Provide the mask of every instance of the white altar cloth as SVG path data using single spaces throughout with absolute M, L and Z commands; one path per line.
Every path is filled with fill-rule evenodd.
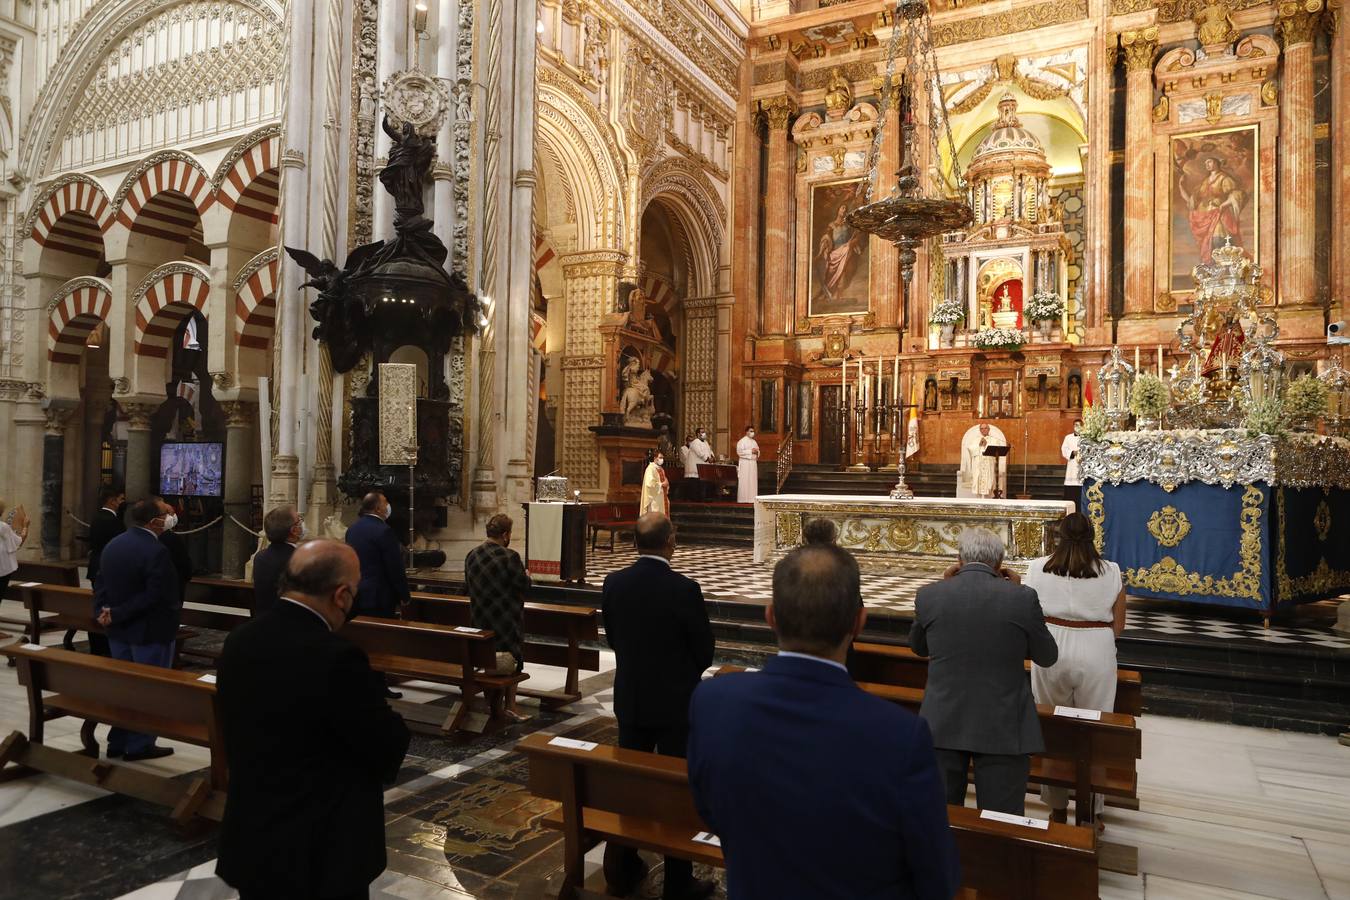
M 838 526 L 840 545 L 852 551 L 866 570 L 877 571 L 911 568 L 941 571 L 955 561 L 960 532 L 969 527 L 985 527 L 1004 539 L 1009 566 L 1024 569 L 1026 562 L 1048 552 L 1053 528 L 1060 518 L 1076 509 L 1072 501 L 1056 501 L 934 497 L 894 500 L 884 496 L 829 495 L 764 495 L 755 499 L 754 562 L 771 564 L 801 542 L 802 525 L 811 518 L 828 518 Z

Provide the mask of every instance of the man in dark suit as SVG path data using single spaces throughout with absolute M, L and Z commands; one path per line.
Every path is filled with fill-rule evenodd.
M 92 584 L 96 584 L 99 572 L 102 552 L 110 541 L 126 531 L 120 510 L 125 501 L 125 495 L 123 489 L 106 486 L 100 489 L 99 496 L 100 509 L 92 517 L 89 528 L 88 578 Z
M 337 633 L 352 614 L 360 572 L 355 552 L 337 541 L 315 540 L 297 547 L 283 576 L 281 596 L 273 609 L 233 630 L 225 642 L 218 670 L 218 688 L 229 769 L 229 788 L 220 835 L 217 874 L 240 892 L 241 898 L 363 898 L 386 864 L 383 786 L 393 783 L 409 745 L 409 731 L 382 696 L 384 682 L 371 669 L 365 652 Z
M 960 886 L 956 847 L 949 828 L 941 778 L 927 725 L 919 717 L 859 689 L 844 670 L 845 653 L 865 622 L 857 562 L 836 545 L 822 544 L 794 549 L 774 567 L 772 603 L 765 615 L 779 642 L 780 654 L 766 662 L 762 672 L 723 676 L 703 682 L 694 693 L 690 711 L 689 778 L 698 812 L 720 839 L 727 866 L 728 896 L 732 900 L 774 900 L 786 897 L 837 898 L 951 898 Z
M 400 607 L 410 602 L 410 596 L 406 573 L 406 558 L 404 549 L 386 522 L 392 510 L 385 495 L 379 492 L 371 492 L 362 499 L 359 518 L 346 531 L 346 543 L 356 551 L 360 564 L 361 579 L 356 604 L 357 614 L 390 618 L 396 616 Z
M 689 700 L 704 671 L 712 664 L 715 643 L 699 584 L 672 570 L 670 562 L 676 547 L 674 527 L 662 513 L 648 513 L 637 520 L 634 539 L 639 556 L 631 566 L 606 576 L 602 591 L 602 607 L 606 638 L 616 656 L 614 703 L 621 747 L 683 758 L 687 748 Z M 610 845 L 605 852 L 605 874 L 612 894 L 625 895 L 633 890 L 646 873 L 635 850 Z M 715 886 L 710 882 L 694 880 L 690 862 L 669 857 L 665 860 L 664 899 L 707 897 Z
M 169 552 L 159 541 L 171 508 L 159 497 L 150 497 L 137 502 L 128 513 L 132 528 L 109 542 L 101 554 L 98 582 L 94 594 L 99 623 L 104 626 L 112 658 L 168 668 L 172 665 L 182 603 L 176 574 Z M 172 755 L 173 748 L 156 746 L 154 736 L 112 727 L 107 738 L 107 755 L 135 761 Z
M 270 543 L 268 547 L 258 552 L 253 559 L 252 575 L 255 591 L 255 603 L 252 615 L 257 616 L 271 609 L 277 602 L 279 580 L 296 547 L 305 538 L 303 519 L 291 505 L 275 508 L 267 513 L 264 519 L 264 532 Z
M 1046 668 L 1057 661 L 1058 648 L 1046 625 L 1035 590 L 1021 585 L 1019 576 L 1003 567 L 1004 543 L 987 529 L 968 529 L 959 537 L 957 565 L 949 569 L 943 580 L 919 588 L 909 643 L 917 654 L 931 658 L 920 714 L 929 723 L 944 776 L 948 803 L 964 805 L 968 770 L 973 760 L 977 803 L 980 809 L 1023 815 L 1031 755 L 1044 749 L 1038 716 L 1024 663 L 1027 658 Z

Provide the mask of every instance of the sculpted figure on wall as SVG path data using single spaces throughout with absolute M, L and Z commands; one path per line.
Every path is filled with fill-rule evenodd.
M 651 427 L 655 409 L 654 399 L 651 389 L 652 373 L 643 366 L 640 354 L 634 354 L 627 357 L 621 373 L 621 381 L 623 390 L 620 400 L 620 406 L 624 416 L 624 424 L 633 427 Z
M 1198 10 L 1194 18 L 1197 39 L 1208 55 L 1226 52 L 1238 33 L 1232 18 L 1228 5 L 1220 0 L 1213 0 Z
M 849 109 L 852 102 L 852 88 L 844 77 L 839 66 L 832 70 L 825 97 L 825 102 L 828 118 L 833 119 L 841 119 Z

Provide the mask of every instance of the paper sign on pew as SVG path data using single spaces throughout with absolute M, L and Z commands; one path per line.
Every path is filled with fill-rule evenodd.
M 579 750 L 588 752 L 596 749 L 598 745 L 597 743 L 562 737 L 556 737 L 548 741 L 549 745 L 561 747 L 567 749 Z
M 1101 711 L 1097 710 L 1077 708 L 1065 706 L 1056 706 L 1054 709 L 1054 715 L 1064 717 L 1096 721 L 1100 721 L 1101 717 Z
M 453 630 L 458 633 L 471 634 L 482 634 L 482 629 L 466 626 L 456 626 Z
M 691 839 L 695 842 L 702 843 L 721 848 L 720 838 L 717 835 L 707 832 L 699 832 Z
M 209 673 L 200 676 L 197 680 L 204 683 L 211 684 L 217 684 L 217 675 Z
M 981 810 L 980 817 L 985 819 L 1044 830 L 1048 830 L 1049 821 L 1035 818 L 1010 814 L 989 810 Z
M 46 649 L 46 647 L 42 645 L 34 643 L 26 643 L 21 645 L 21 649 L 33 651 L 41 651 Z
M 40 582 L 29 581 L 20 583 L 16 586 L 24 588 L 31 588 L 40 586 Z

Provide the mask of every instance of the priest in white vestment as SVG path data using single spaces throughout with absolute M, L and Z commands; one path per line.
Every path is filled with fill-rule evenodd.
M 1006 446 L 1006 441 L 1001 434 L 993 434 L 988 423 L 983 423 L 978 426 L 978 430 L 967 434 L 962 447 L 963 456 L 961 468 L 968 474 L 972 496 L 983 498 L 991 498 L 998 484 L 997 458 L 984 455 L 985 448 L 992 446 Z
M 644 474 L 638 516 L 653 512 L 669 516 L 669 504 L 668 500 L 669 482 L 663 468 L 664 462 L 664 454 L 657 452 L 647 466 Z
M 707 431 L 703 428 L 699 428 L 695 439 L 689 442 L 689 453 L 685 465 L 685 478 L 698 478 L 698 465 L 711 463 L 714 458 L 714 453 L 707 439 Z
M 737 503 L 753 503 L 758 494 L 758 462 L 760 451 L 753 427 L 747 427 L 745 434 L 738 442 L 736 446 L 738 461 L 738 480 Z
M 1076 420 L 1074 424 L 1074 430 L 1065 436 L 1061 445 L 1061 454 L 1066 462 L 1066 468 L 1064 482 L 1064 498 L 1074 502 L 1079 502 L 1081 490 L 1081 478 L 1079 470 L 1079 449 L 1080 439 L 1077 432 L 1081 425 L 1081 420 Z

